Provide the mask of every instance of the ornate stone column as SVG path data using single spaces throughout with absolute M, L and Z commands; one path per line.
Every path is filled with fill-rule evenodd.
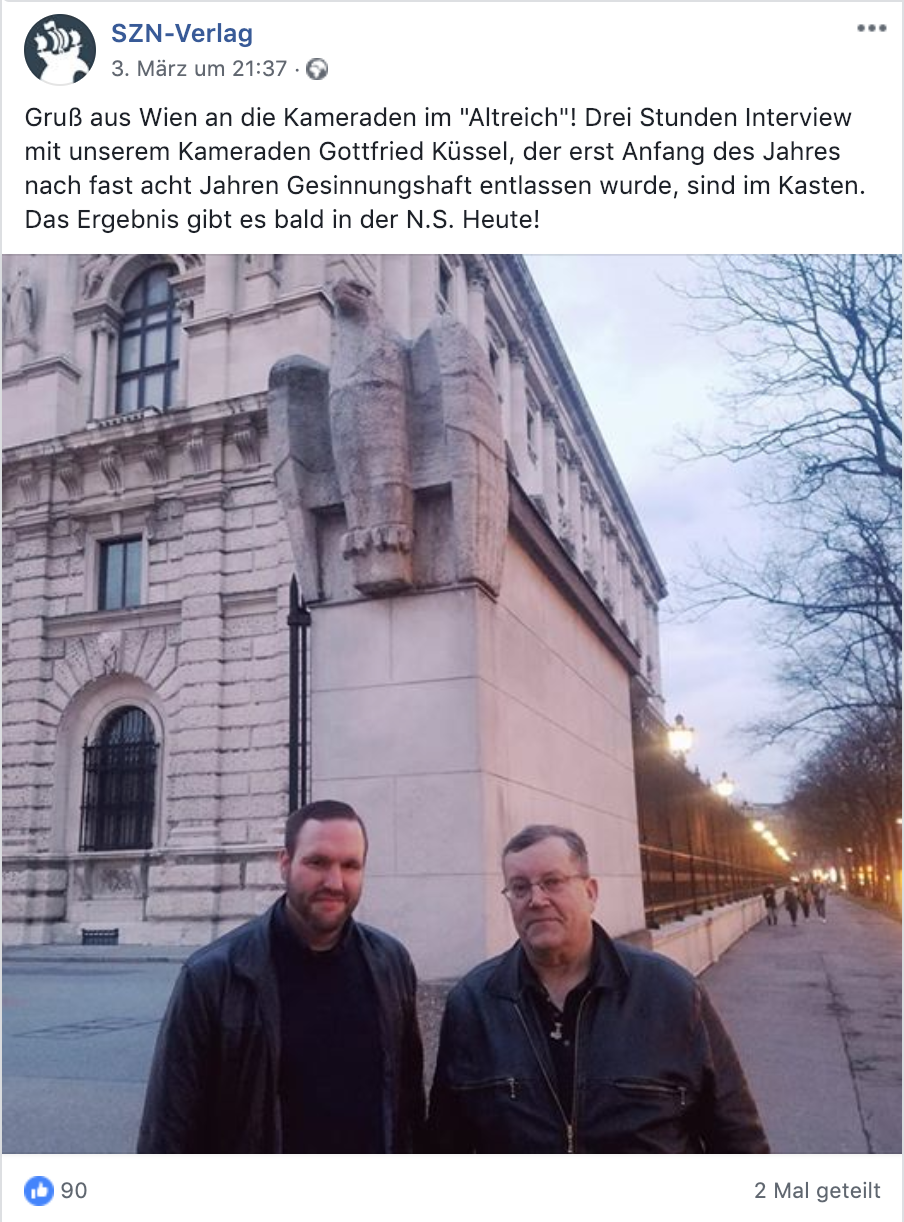
M 112 363 L 112 355 L 115 351 L 116 329 L 110 322 L 105 320 L 97 324 L 92 331 L 94 356 L 92 376 L 92 394 L 89 420 L 104 420 L 110 413 L 110 388 L 116 377 L 116 371 Z

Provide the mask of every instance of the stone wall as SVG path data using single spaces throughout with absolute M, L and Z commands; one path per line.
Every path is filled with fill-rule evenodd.
M 538 819 L 575 823 L 586 836 L 603 883 L 600 916 L 616 934 L 643 927 L 630 738 L 631 678 L 654 706 L 659 699 L 655 604 L 665 589 L 655 561 L 523 265 L 511 257 L 445 256 L 420 256 L 6 256 L 3 279 L 30 283 L 32 310 L 4 350 L 4 940 L 77 941 L 86 927 L 117 927 L 124 942 L 200 943 L 262 910 L 279 891 L 275 857 L 287 808 L 288 584 L 294 570 L 312 607 L 312 796 L 346 797 L 366 815 L 373 845 L 362 915 L 404 937 L 426 975 L 456 974 L 512 939 L 497 870 L 500 845 L 520 825 Z M 159 746 L 151 844 L 146 851 L 84 853 L 79 848 L 84 743 L 124 704 L 145 712 Z M 114 413 L 122 302 L 136 275 L 163 263 L 178 301 L 179 359 L 173 402 L 124 415 Z M 300 456 L 275 441 L 266 405 L 270 372 L 299 362 L 322 378 L 318 400 L 302 393 Z M 104 543 L 125 537 L 142 540 L 141 598 L 128 609 L 98 611 L 99 563 Z M 382 454 L 362 453 L 357 439 L 374 434 L 371 370 L 377 356 L 384 372 Z

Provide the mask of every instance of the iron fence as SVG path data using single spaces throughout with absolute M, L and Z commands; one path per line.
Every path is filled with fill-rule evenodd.
M 670 757 L 659 740 L 641 737 L 635 744 L 635 764 L 644 902 L 647 926 L 651 928 L 761 893 L 767 883 L 778 884 L 788 878 L 786 869 L 753 829 L 749 820 L 736 808 L 715 793 L 680 760 Z

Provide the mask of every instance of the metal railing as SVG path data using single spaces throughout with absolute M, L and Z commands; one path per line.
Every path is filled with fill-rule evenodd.
M 635 740 L 635 771 L 645 912 L 648 928 L 658 928 L 664 921 L 679 920 L 761 893 L 767 882 L 777 886 L 788 874 L 773 852 L 754 831 L 748 819 L 686 767 L 682 760 L 671 757 L 657 738 L 639 731 Z

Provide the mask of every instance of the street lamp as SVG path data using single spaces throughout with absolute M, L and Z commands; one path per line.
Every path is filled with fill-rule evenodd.
M 693 746 L 694 730 L 686 725 L 684 718 L 681 714 L 676 714 L 674 725 L 667 730 L 669 749 L 672 754 L 683 759 Z
M 734 782 L 729 777 L 726 771 L 723 771 L 719 779 L 713 786 L 714 791 L 721 797 L 726 800 L 730 799 L 734 792 L 736 787 Z

